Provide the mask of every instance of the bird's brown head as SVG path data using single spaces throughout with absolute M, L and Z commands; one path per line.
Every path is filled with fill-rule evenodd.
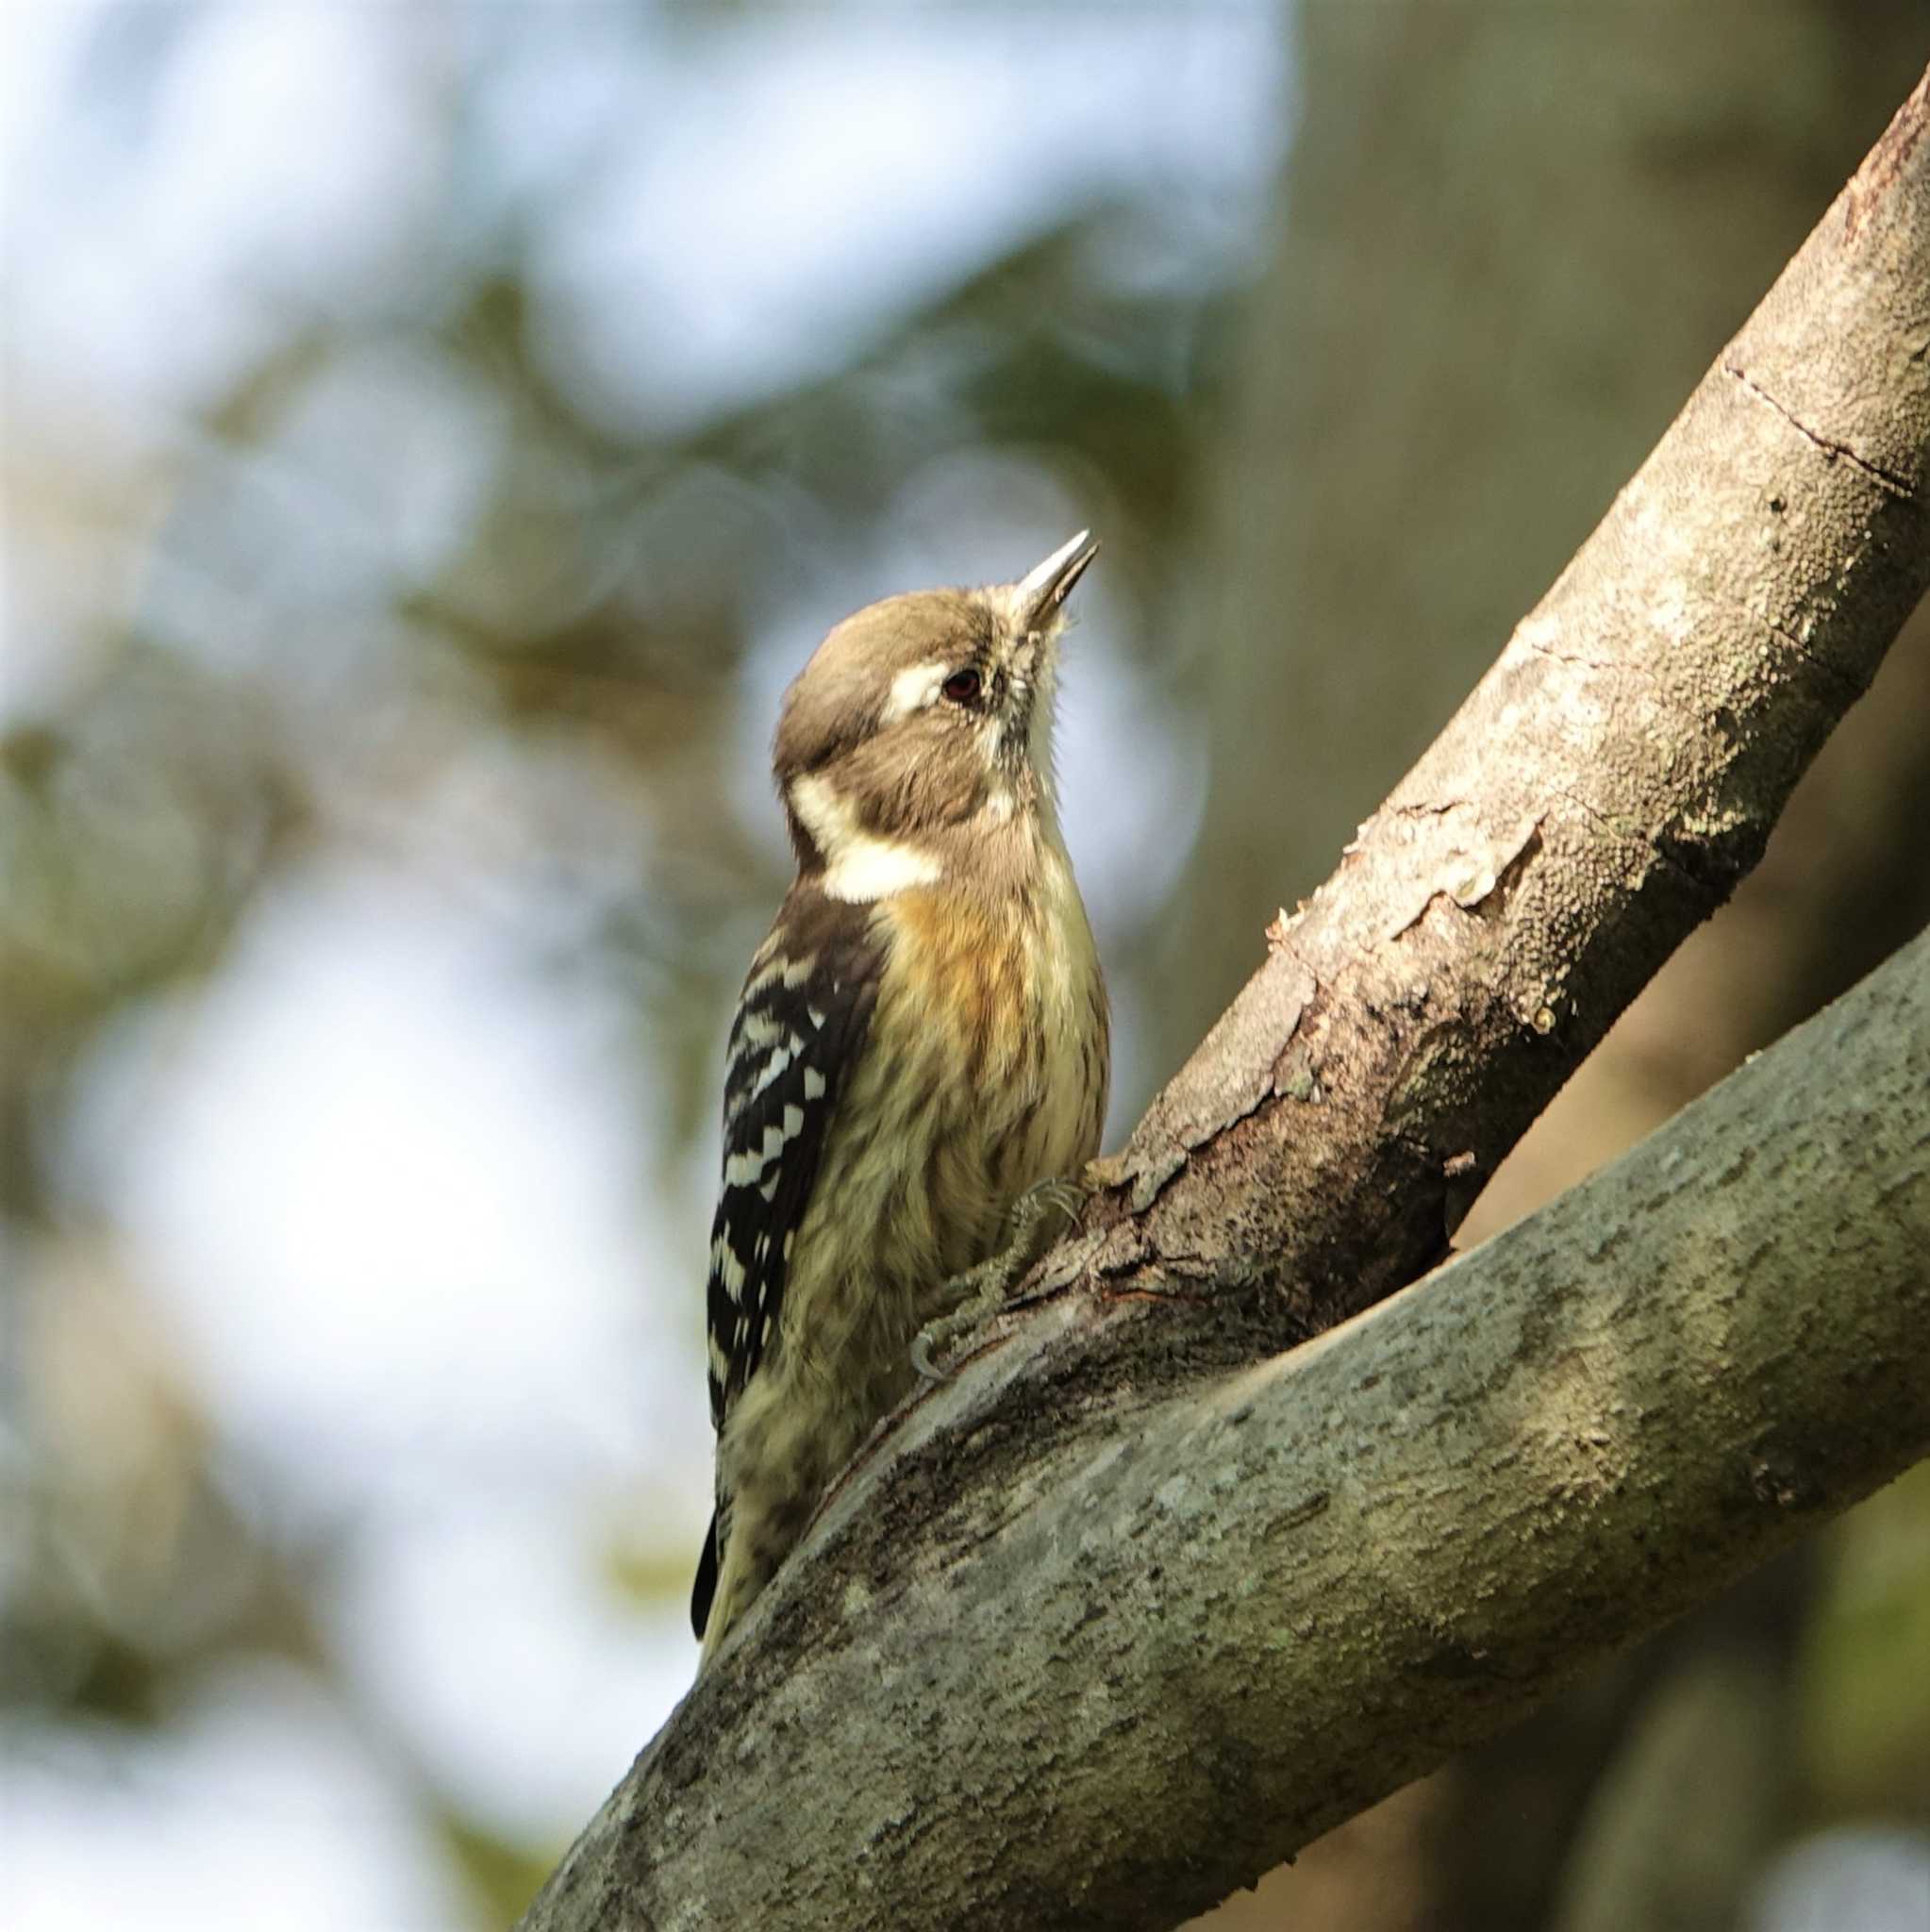
M 773 762 L 802 873 L 822 874 L 834 897 L 876 899 L 940 876 L 959 841 L 1043 832 L 1056 839 L 1052 741 L 1057 649 L 1068 595 L 1096 554 L 1096 543 L 1084 531 L 1016 582 L 972 590 L 940 590 L 892 596 L 847 617 L 824 639 L 785 695 Z

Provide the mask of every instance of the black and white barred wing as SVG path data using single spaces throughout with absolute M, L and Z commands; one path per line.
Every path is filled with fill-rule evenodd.
M 709 1398 L 713 1424 L 720 1432 L 737 1399 L 757 1371 L 778 1323 L 795 1238 L 809 1208 L 836 1105 L 864 1043 L 876 996 L 881 950 L 872 935 L 870 908 L 835 901 L 811 889 L 795 888 L 752 965 L 727 1046 L 723 1182 L 713 1226 L 707 1299 Z M 703 1638 L 717 1580 L 724 1497 L 721 1496 L 699 1562 L 691 1601 L 692 1629 Z
M 729 1041 L 724 1095 L 724 1178 L 712 1232 L 707 1296 L 710 1408 L 718 1429 L 760 1362 L 778 1322 L 794 1240 L 811 1201 L 832 1117 L 851 1067 L 861 1053 L 876 994 L 879 948 L 872 936 L 871 908 L 795 889 L 751 968 Z

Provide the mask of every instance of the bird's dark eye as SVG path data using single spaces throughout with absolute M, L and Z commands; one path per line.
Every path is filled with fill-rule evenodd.
M 943 682 L 941 690 L 945 698 L 957 704 L 969 704 L 976 700 L 981 691 L 982 684 L 980 671 L 972 667 L 965 667 L 951 674 Z

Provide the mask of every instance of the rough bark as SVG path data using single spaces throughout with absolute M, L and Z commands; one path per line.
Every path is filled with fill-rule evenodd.
M 1298 916 L 1276 926 L 1273 953 L 1131 1138 L 1117 1218 L 1089 1266 L 1123 1285 L 1166 1289 L 1225 1273 L 1230 1249 L 1247 1305 L 1287 1341 L 1373 1299 L 1429 1262 L 1486 1176 L 1655 969 L 1754 863 L 1795 779 L 1873 670 L 1925 586 L 1930 521 L 1922 493 L 1930 435 L 1930 171 L 1919 142 L 1926 111 L 1921 87 L 1758 309 L 1721 356 L 1656 449 L 1441 736 L 1349 848 L 1339 870 Z
M 788 1618 L 816 1601 L 808 1649 L 769 1625 L 753 1667 L 706 1676 L 532 1908 L 531 1928 L 763 1924 L 892 1928 L 1166 1925 L 1254 1878 L 1302 1842 L 1726 1582 L 1930 1449 L 1930 937 L 1584 1187 L 1330 1336 L 1144 1408 L 1128 1433 L 1088 1412 L 1065 1425 L 1048 1475 L 996 1501 L 997 1524 L 948 1523 L 907 1574 L 853 1576 L 878 1486 L 867 1475 L 848 1489 L 786 1593 Z M 922 1414 L 907 1425 L 929 1440 L 945 1424 Z
M 1313 889 L 1352 827 L 1385 795 L 1492 659 L 1497 643 L 1555 575 L 1906 92 L 1930 45 L 1923 0 L 1755 0 L 1740 36 L 1732 13 L 1689 0 L 1583 9 L 1547 0 L 1497 8 L 1379 0 L 1373 7 L 1302 7 L 1292 15 L 1293 144 L 1274 199 L 1267 264 L 1245 307 L 1219 451 L 1206 473 L 1199 553 L 1159 625 L 1158 672 L 1179 658 L 1206 723 L 1207 790 L 1200 833 L 1166 918 L 1107 959 L 1140 987 L 1121 1085 L 1178 1067 L 1257 962 L 1263 913 Z M 1507 1158 L 1455 1237 L 1467 1247 L 1593 1172 L 1879 963 L 1930 919 L 1930 620 L 1922 606 L 1871 687 L 1805 774 L 1755 874 L 1664 967 Z M 1808 1669 L 1800 1615 L 1777 1617 L 1773 1644 L 1755 1641 L 1761 1591 L 1802 1605 L 1803 1549 L 1490 1742 L 1320 1840 L 1200 1930 L 1290 1926 L 1297 1932 L 1544 1932 L 1576 1905 L 1574 1867 L 1606 1874 L 1597 1788 L 1620 1790 L 1615 1762 L 1677 1671 L 1702 1683 L 1718 1652 Z M 1668 1835 L 1639 1820 L 1656 1868 L 1706 1869 L 1698 1850 L 1765 1790 L 1705 1777 Z M 1785 1830 L 1802 1823 L 1806 1733 L 1775 1749 Z
M 1437 0 L 1379 0 L 1372 7 L 1304 7 L 1293 13 L 1294 144 L 1275 202 L 1273 255 L 1250 305 L 1200 568 L 1160 628 L 1190 637 L 1209 717 L 1210 782 L 1198 855 L 1165 930 L 1150 1061 L 1163 1073 L 1180 1064 L 1252 969 L 1259 946 L 1256 908 L 1311 891 L 1354 823 L 1386 794 L 1492 658 L 1497 641 L 1570 556 L 1723 339 L 1772 278 L 1914 78 L 1926 44 L 1922 0 L 1752 0 L 1746 35 L 1727 9 L 1679 0 L 1633 8 L 1532 0 L 1505 8 L 1441 7 Z
M 1277 925 L 1273 956 L 1131 1140 L 1114 1186 L 988 1351 L 851 1475 L 807 1542 L 531 1909 L 532 1927 L 751 1922 L 854 1924 L 1170 1924 L 1268 1864 L 1898 1469 L 1930 1443 L 1930 1391 L 1915 1352 L 1924 1306 L 1925 1015 L 1920 985 L 1900 968 L 1724 1089 L 1629 1162 L 1352 1330 L 1275 1363 L 1257 1359 L 1402 1286 L 1436 1257 L 1465 1200 L 1644 980 L 1755 858 L 1786 794 L 1930 578 L 1923 488 L 1930 439 L 1930 98 L 1922 86 L 1540 608 L 1309 907 Z

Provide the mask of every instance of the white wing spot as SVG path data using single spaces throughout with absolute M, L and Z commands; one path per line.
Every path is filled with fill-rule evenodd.
M 745 1010 L 740 1015 L 739 1025 L 744 1043 L 751 1047 L 766 1046 L 782 1038 L 784 1029 L 780 1022 L 770 1014 L 755 1010 Z
M 753 1098 L 763 1091 L 791 1065 L 796 1041 L 790 1045 L 774 1051 L 755 1081 L 748 1097 Z
M 827 1083 L 823 1073 L 813 1067 L 806 1067 L 803 1077 L 803 1091 L 807 1100 L 815 1100 L 824 1097 L 827 1090 Z
M 740 1001 L 740 1006 L 748 1005 L 753 996 L 782 978 L 785 969 L 785 961 L 780 954 L 762 965 L 756 968 L 747 981 Z
M 724 1165 L 724 1183 L 727 1188 L 757 1185 L 771 1156 L 754 1150 L 729 1155 Z
M 721 1235 L 712 1242 L 711 1262 L 714 1274 L 733 1303 L 740 1301 L 745 1278 L 744 1269 L 726 1239 Z

